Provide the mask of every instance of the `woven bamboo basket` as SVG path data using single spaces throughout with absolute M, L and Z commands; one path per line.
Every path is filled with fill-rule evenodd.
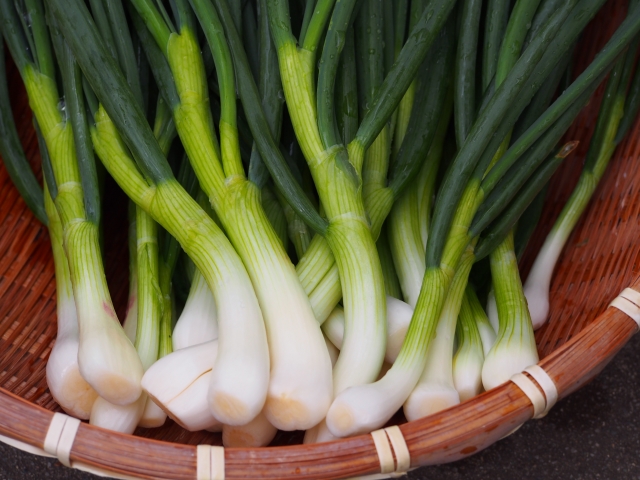
M 640 222 L 640 123 L 636 123 L 625 142 L 620 145 L 587 211 L 571 237 L 560 260 L 551 288 L 551 319 L 536 335 L 542 367 L 553 381 L 561 399 L 593 379 L 636 332 L 639 325 L 626 314 L 608 304 L 627 286 L 640 290 Z M 61 411 L 48 391 L 45 375 L 46 362 L 56 337 L 54 269 L 47 230 L 37 222 L 12 186 L 5 169 L 0 166 L 0 440 L 31 452 L 44 454 L 45 439 L 55 413 Z M 151 430 L 139 429 L 132 435 L 119 434 L 81 423 L 70 448 L 70 463 L 75 467 L 119 478 L 147 478 L 180 479 L 210 478 L 198 473 L 200 445 L 221 445 L 220 435 L 206 432 L 189 433 L 169 420 L 164 427 Z M 515 383 L 509 382 L 458 406 L 409 424 L 397 415 L 394 419 L 407 445 L 411 468 L 458 460 L 486 448 L 533 417 L 532 402 Z M 271 447 L 259 449 L 216 449 L 225 478 L 346 478 L 381 473 L 381 457 L 371 434 L 318 445 L 299 445 L 303 435 L 279 433 Z M 599 90 L 566 136 L 582 143 L 554 177 L 543 217 L 521 265 L 525 276 L 537 251 L 576 182 L 594 124 L 603 89 Z M 126 229 L 106 227 L 105 231 L 107 276 L 121 317 L 127 300 L 127 260 Z M 610 0 L 586 31 L 579 49 L 576 71 L 583 69 L 610 36 L 626 14 L 625 2 Z M 39 156 L 28 103 L 16 68 L 8 65 L 14 112 L 25 150 L 35 170 L 39 171 Z M 126 201 L 123 197 L 121 205 L 109 203 L 105 215 L 107 223 L 126 216 Z M 396 444 L 389 452 L 400 460 Z M 122 232 L 119 239 L 108 232 Z

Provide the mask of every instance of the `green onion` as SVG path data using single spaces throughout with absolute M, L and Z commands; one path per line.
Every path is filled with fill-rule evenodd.
M 527 307 L 527 303 L 517 269 L 517 261 L 513 247 L 513 235 L 511 232 L 497 248 L 491 256 L 491 269 L 498 312 L 499 326 L 495 343 L 486 356 L 482 370 L 482 381 L 485 389 L 488 390 L 507 381 L 515 373 L 523 371 L 525 368 L 538 362 L 538 354 L 530 316 Z
M 57 322 L 58 326 L 56 342 L 49 356 L 46 372 L 47 384 L 54 399 L 67 413 L 81 419 L 88 419 L 90 415 L 92 406 L 99 394 L 85 381 L 80 372 L 78 364 L 79 336 L 77 315 L 70 272 L 63 244 L 63 230 L 59 215 L 49 193 L 45 182 L 44 193 L 44 205 L 48 218 L 49 232 L 52 246 L 56 280 Z M 41 148 L 42 155 L 46 155 L 46 148 Z
M 402 345 L 413 311 L 409 305 L 402 301 L 388 296 L 387 299 L 387 317 L 388 321 L 387 338 L 387 346 L 385 354 L 385 361 L 391 364 L 395 361 Z M 345 320 L 343 307 L 337 306 L 331 313 L 323 324 L 322 327 L 324 333 L 331 343 L 340 350 L 342 347 L 344 336 L 344 328 Z
M 485 353 L 489 353 L 497 335 L 489 323 L 485 313 L 476 296 L 473 288 L 467 285 L 460 309 L 456 330 L 456 337 L 458 341 L 458 348 L 453 359 L 453 382 L 462 402 L 474 397 L 482 391 L 482 369 Z
M 262 409 L 267 392 L 269 367 L 266 339 L 260 310 L 252 285 L 241 261 L 220 229 L 174 179 L 150 128 L 123 77 L 109 57 L 85 8 L 79 1 L 71 7 L 58 0 L 50 0 L 49 4 L 86 76 L 102 105 L 94 115 L 95 127 L 91 130 L 94 148 L 107 169 L 129 196 L 179 241 L 181 245 L 191 256 L 207 280 L 216 300 L 220 330 L 220 354 L 210 377 L 213 393 L 225 399 L 224 405 L 233 406 L 233 413 L 223 406 L 219 414 L 231 423 L 252 418 Z M 131 148 L 136 164 L 129 155 L 123 141 Z M 116 102 L 112 95 L 117 90 L 120 101 Z M 145 175 L 139 173 L 138 166 Z
M 412 421 L 456 405 L 460 402 L 460 397 L 454 383 L 453 367 L 454 340 L 457 321 L 465 293 L 467 279 L 474 261 L 473 247 L 472 243 L 463 254 L 458 268 L 452 281 L 448 296 L 440 315 L 434 338 L 430 345 L 424 369 L 416 386 L 404 403 L 403 411 L 407 419 Z
M 442 116 L 440 120 L 428 153 L 417 177 L 396 201 L 390 215 L 387 229 L 390 239 L 391 248 L 403 295 L 408 304 L 415 307 L 424 275 L 425 267 L 425 247 L 428 235 L 431 207 L 435 186 L 437 173 L 441 158 L 451 110 L 450 106 Z M 433 90 L 425 87 L 424 92 Z M 421 100 L 422 90 L 417 98 Z M 416 131 L 420 125 L 416 122 Z
M 526 283 L 525 292 L 531 313 L 534 328 L 538 328 L 546 322 L 549 312 L 549 292 L 552 274 L 556 263 L 568 238 L 588 204 L 617 146 L 616 140 L 620 124 L 623 117 L 628 84 L 633 71 L 631 66 L 634 62 L 637 48 L 633 48 L 619 59 L 610 76 L 596 126 L 589 148 L 583 171 L 571 196 L 546 239 L 535 261 Z M 640 12 L 637 5 L 633 13 Z
M 511 106 L 507 99 L 515 100 L 522 91 L 520 87 L 523 74 L 532 73 L 575 4 L 568 1 L 536 36 L 484 108 L 441 185 L 435 208 L 432 233 L 427 244 L 427 265 L 421 291 L 405 342 L 398 358 L 393 366 L 382 379 L 373 384 L 353 387 L 337 397 L 328 413 L 327 424 L 333 433 L 341 436 L 354 434 L 382 426 L 389 419 L 415 386 L 423 369 L 426 351 L 447 296 L 450 285 L 462 253 L 472 239 L 467 234 L 472 217 L 482 200 L 482 195 L 477 195 L 481 179 L 493 156 L 493 152 L 480 162 L 481 151 L 491 143 L 497 148 L 502 141 L 504 135 L 493 140 L 486 135 L 498 127 L 510 130 L 513 123 L 500 124 L 504 117 L 515 123 L 517 113 L 509 110 Z M 613 42 L 620 49 L 634 36 L 640 25 L 633 14 L 633 20 L 626 22 L 614 37 Z M 541 76 L 552 71 L 549 67 L 536 73 Z M 392 399 L 387 397 L 386 392 L 394 392 Z M 526 93 L 524 97 L 535 94 L 534 90 Z
M 560 140 L 601 82 L 610 75 L 581 180 L 551 237 L 529 279 L 547 302 L 528 299 L 533 313 L 548 305 L 548 288 L 555 261 L 613 154 L 640 110 L 640 78 L 635 63 L 640 37 L 640 1 L 631 0 L 626 19 L 587 68 L 572 82 L 574 53 L 579 36 L 606 0 L 412 0 L 294 0 L 170 0 L 114 0 L 0 0 L 1 30 L 26 85 L 42 155 L 43 195 L 21 149 L 10 110 L 4 70 L 1 77 L 0 147 L 27 202 L 49 225 L 59 286 L 59 333 L 46 373 L 52 393 L 65 410 L 102 427 L 126 432 L 163 425 L 168 416 L 185 429 L 221 432 L 225 447 L 250 448 L 269 444 L 278 430 L 304 429 L 306 445 L 379 429 L 403 406 L 408 421 L 432 414 L 497 386 L 538 360 L 532 319 L 516 261 L 536 226 L 550 178 L 578 142 Z M 130 292 L 124 330 L 117 321 L 105 283 L 99 241 L 102 192 L 95 154 L 130 199 Z
M 358 193 L 359 185 L 357 170 L 351 163 L 344 148 L 338 145 L 329 145 L 327 149 L 323 143 L 335 132 L 325 129 L 321 135 L 314 108 L 314 96 L 304 75 L 305 54 L 303 49 L 298 50 L 291 29 L 286 2 L 276 2 L 269 0 L 267 4 L 272 34 L 278 53 L 282 81 L 291 119 L 301 148 L 310 168 L 329 222 L 329 226 L 324 236 L 334 254 L 340 275 L 343 293 L 346 320 L 344 345 L 334 371 L 334 392 L 338 393 L 348 386 L 375 380 L 383 360 L 386 328 L 384 284 L 381 267 L 367 221 L 363 203 Z M 325 48 L 323 55 L 332 49 L 336 58 L 341 52 L 341 45 L 333 44 Z
M 31 2 L 31 30 L 24 32 L 25 36 L 33 33 L 37 59 L 31 60 L 23 52 L 18 30 L 17 15 L 11 2 L 5 1 L 0 4 L 0 14 L 5 25 L 5 37 L 14 58 L 21 58 L 17 62 L 37 121 L 49 153 L 57 193 L 54 200 L 62 224 L 64 244 L 69 265 L 79 323 L 79 343 L 78 360 L 81 375 L 101 396 L 116 404 L 125 405 L 138 399 L 141 394 L 140 381 L 143 371 L 135 350 L 124 333 L 116 316 L 106 284 L 98 238 L 97 209 L 84 207 L 97 198 L 97 185 L 94 178 L 87 178 L 86 170 L 79 167 L 91 162 L 92 158 L 79 158 L 86 150 L 76 150 L 72 125 L 81 122 L 74 120 L 85 114 L 83 106 L 71 100 L 80 97 L 82 90 L 79 71 L 66 47 L 57 45 L 57 54 L 63 78 L 65 97 L 71 118 L 68 122 L 58 109 L 59 95 L 53 71 L 53 56 L 44 21 L 44 8 L 37 2 Z
M 207 1 L 193 1 L 192 5 L 204 30 L 213 53 L 221 89 L 222 111 L 220 126 L 222 165 L 226 179 L 221 184 L 222 172 L 217 172 L 215 149 L 201 139 L 206 138 L 206 126 L 195 112 L 204 106 L 206 97 L 197 78 L 185 68 L 185 58 L 189 59 L 189 68 L 200 63 L 197 44 L 190 30 L 183 25 L 180 34 L 172 36 L 167 46 L 169 60 L 181 98 L 181 104 L 173 111 L 180 136 L 201 184 L 223 224 L 236 249 L 243 259 L 256 290 L 265 319 L 271 354 L 271 377 L 265 412 L 270 421 L 279 428 L 286 430 L 305 429 L 317 424 L 323 417 L 331 399 L 330 360 L 311 307 L 293 267 L 259 203 L 259 192 L 253 183 L 246 180 L 236 151 L 234 71 L 224 31 L 214 7 Z M 297 342 L 291 342 L 290 337 L 295 337 Z M 192 91 L 198 92 L 196 96 L 191 95 Z
M 203 276 L 197 268 L 194 274 L 186 303 L 172 333 L 173 350 L 178 350 L 210 341 L 218 338 L 218 328 L 217 313 L 215 299 Z

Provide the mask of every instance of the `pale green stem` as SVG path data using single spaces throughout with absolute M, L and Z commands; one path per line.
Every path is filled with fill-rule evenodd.
M 52 248 L 55 271 L 57 303 L 57 332 L 56 341 L 48 358 L 46 370 L 47 384 L 54 399 L 67 413 L 81 419 L 88 419 L 94 402 L 97 397 L 97 393 L 82 377 L 79 370 L 78 361 L 79 336 L 77 315 L 69 266 L 63 245 L 63 230 L 59 215 L 45 183 L 44 188 L 44 202 Z
M 63 239 L 71 276 L 78 317 L 79 331 L 79 346 L 78 359 L 81 375 L 103 397 L 118 405 L 134 402 L 141 394 L 140 382 L 143 370 L 135 350 L 123 331 L 112 304 L 105 277 L 99 243 L 99 227 L 87 219 L 84 207 L 84 199 L 71 124 L 64 120 L 58 108 L 58 94 L 54 80 L 40 73 L 31 64 L 24 68 L 23 77 L 30 103 L 43 135 L 51 161 L 58 191 L 55 203 L 63 227 Z
M 534 328 L 538 328 L 546 322 L 549 314 L 549 294 L 552 275 L 560 255 L 569 237 L 589 203 L 608 165 L 617 145 L 615 139 L 624 111 L 624 95 L 620 95 L 615 104 L 613 113 L 607 127 L 603 141 L 597 153 L 597 159 L 592 169 L 583 171 L 574 190 L 547 237 L 531 269 L 525 285 L 525 294 L 528 301 Z
M 488 390 L 509 380 L 511 376 L 538 362 L 538 357 L 533 328 L 519 274 L 513 243 L 513 232 L 490 255 L 493 283 L 499 319 L 499 329 L 495 343 L 491 350 L 486 356 L 482 372 L 483 386 Z
M 331 397 L 331 365 L 322 334 L 315 319 L 308 299 L 296 275 L 294 267 L 264 212 L 256 186 L 245 178 L 240 162 L 237 128 L 224 120 L 220 124 L 221 154 L 225 177 L 216 154 L 212 137 L 204 67 L 197 40 L 192 32 L 183 27 L 180 34 L 172 34 L 167 45 L 167 56 L 181 101 L 174 110 L 174 118 L 179 135 L 200 182 L 236 250 L 244 262 L 257 294 L 264 317 L 269 342 L 271 361 L 271 378 L 265 413 L 274 425 L 283 430 L 305 429 L 318 423 L 324 415 Z
M 153 219 L 140 207 L 136 207 L 136 231 L 138 310 L 135 346 L 145 371 L 158 359 L 160 327 L 161 318 L 163 311 L 163 297 L 159 283 L 159 265 L 158 258 L 157 225 Z
M 473 290 L 468 284 L 461 306 L 456 329 L 456 335 L 458 343 L 458 348 L 453 359 L 453 377 L 454 385 L 462 402 L 474 397 L 482 391 L 482 379 L 481 375 L 484 358 L 483 344 L 473 308 L 469 296 Z
M 287 220 L 285 213 L 278 200 L 269 187 L 265 186 L 262 190 L 261 197 L 262 206 L 267 217 L 271 225 L 275 231 L 281 243 L 284 250 L 286 251 L 288 247 L 288 227 Z
M 382 231 L 376 243 L 378 253 L 383 271 L 385 286 L 385 290 L 387 295 L 398 299 L 402 299 L 402 292 L 397 274 L 395 268 L 391 251 L 386 232 Z
M 249 420 L 259 413 L 265 402 L 269 378 L 269 359 L 263 320 L 253 287 L 240 258 L 218 226 L 175 180 L 170 180 L 154 186 L 149 186 L 137 171 L 134 163 L 113 124 L 101 107 L 96 114 L 95 125 L 91 131 L 94 147 L 100 159 L 128 196 L 143 208 L 177 240 L 203 274 L 215 298 L 218 309 L 220 334 L 218 360 L 211 376 L 218 396 L 213 398 L 211 408 L 228 421 Z M 217 398 L 224 402 L 225 407 L 217 403 Z M 234 409 L 234 413 L 229 413 L 229 407 Z
M 414 79 L 405 93 L 398 106 L 397 111 L 397 115 L 395 123 L 395 127 L 393 133 L 393 146 L 392 157 L 395 161 L 405 136 L 408 128 L 415 97 L 417 84 L 417 80 Z
M 454 384 L 453 371 L 453 354 L 456 326 L 470 271 L 474 261 L 473 245 L 469 245 L 462 257 L 453 279 L 436 328 L 435 334 L 428 349 L 426 363 L 418 383 L 404 404 L 404 412 L 408 420 L 412 421 L 448 408 L 459 403 L 460 399 Z
M 357 173 L 361 167 L 360 154 L 349 152 L 349 159 L 345 160 L 345 149 L 337 146 L 324 150 L 318 130 L 313 99 L 306 85 L 304 61 L 292 39 L 273 38 L 276 42 L 283 86 L 292 122 L 302 151 L 309 166 L 330 225 L 325 238 L 334 254 L 342 286 L 346 321 L 343 349 L 334 369 L 334 390 L 336 394 L 350 386 L 370 382 L 375 379 L 382 364 L 385 348 L 386 326 L 384 282 L 381 267 L 353 170 Z M 344 165 L 351 160 L 352 166 Z
M 275 191 L 287 221 L 287 231 L 289 239 L 294 246 L 298 259 L 302 259 L 310 245 L 312 237 L 312 232 L 299 215 L 294 210 L 282 195 L 277 188 Z M 296 273 L 300 276 L 298 269 L 299 263 L 296 267 Z

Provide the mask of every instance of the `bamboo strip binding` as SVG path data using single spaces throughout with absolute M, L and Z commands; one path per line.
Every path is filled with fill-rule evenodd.
M 640 329 L 640 293 L 630 288 L 626 288 L 623 292 L 610 303 L 610 306 L 615 307 L 630 317 L 637 323 Z
M 225 480 L 225 465 L 224 448 L 222 447 L 206 445 L 197 445 L 197 463 L 196 480 Z
M 619 147 L 588 211 L 569 241 L 552 284 L 552 318 L 536 335 L 542 367 L 557 390 L 557 399 L 565 397 L 595 376 L 638 329 L 638 324 L 618 308 L 604 309 L 619 291 L 628 286 L 639 288 L 640 250 L 637 246 L 640 230 L 637 220 L 640 216 L 640 161 L 640 127 L 636 124 L 628 139 Z M 0 255 L 0 434 L 14 444 L 43 455 L 47 431 L 58 408 L 45 387 L 44 366 L 55 336 L 55 291 L 49 242 L 44 228 L 33 219 L 13 188 L 8 188 L 7 172 L 0 167 Z M 408 468 L 457 460 L 487 447 L 533 416 L 532 403 L 518 387 L 510 382 L 449 410 L 418 421 L 395 427 L 406 443 Z M 80 423 L 67 459 L 73 467 L 119 478 L 197 478 L 198 445 L 219 444 L 221 437 L 204 432 L 188 434 L 174 425 L 153 431 L 138 430 L 135 436 L 120 435 Z M 372 434 L 319 445 L 278 447 L 257 450 L 225 449 L 223 455 L 224 478 L 340 478 L 376 474 L 382 469 Z M 583 141 L 555 178 L 542 223 L 522 263 L 525 274 L 576 179 L 588 142 Z M 622 2 L 610 1 L 599 14 L 599 20 L 584 33 L 577 68 L 586 63 L 621 21 L 625 13 Z M 12 93 L 17 124 L 28 157 L 36 168 L 40 162 L 24 91 L 13 88 Z M 126 257 L 126 234 L 120 251 L 108 250 L 106 263 L 114 300 L 122 307 L 127 294 L 127 270 L 113 258 Z M 594 100 L 566 137 L 570 139 L 588 139 L 599 102 Z M 9 68 L 10 86 L 21 82 L 15 69 Z M 526 372 L 547 392 L 542 380 L 531 370 Z M 553 395 L 545 394 L 545 410 L 549 410 Z M 280 444 L 289 444 L 291 437 L 279 436 Z M 630 293 L 624 301 L 638 306 Z
M 44 443 L 44 451 L 58 458 L 61 463 L 67 467 L 71 467 L 70 456 L 71 450 L 80 424 L 80 420 L 60 413 L 55 413 L 50 423 Z

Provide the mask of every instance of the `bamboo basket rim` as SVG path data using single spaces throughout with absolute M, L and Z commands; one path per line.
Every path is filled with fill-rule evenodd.
M 509 434 L 533 417 L 534 410 L 531 401 L 515 383 L 508 382 L 470 400 L 428 417 L 399 425 L 410 454 L 411 468 L 455 461 L 478 452 Z M 225 478 L 343 478 L 374 475 L 380 478 L 380 462 L 371 433 L 321 444 L 269 447 L 254 449 L 224 448 Z M 197 446 L 117 433 L 81 422 L 71 450 L 70 459 L 73 467 L 100 475 L 110 475 L 119 478 L 155 478 L 188 479 L 197 478 Z M 638 324 L 626 314 L 610 306 L 585 327 L 573 325 L 558 342 L 562 343 L 537 364 L 546 371 L 557 387 L 559 400 L 566 397 L 596 376 L 638 330 Z M 43 449 L 46 435 L 54 413 L 15 394 L 0 386 L 0 440 L 32 453 L 48 455 Z M 640 277 L 634 272 L 631 280 L 627 279 L 623 283 L 640 292 Z M 636 143 L 640 145 L 640 124 L 635 124 Z M 607 292 L 607 301 L 612 301 L 617 292 Z M 572 336 L 576 327 L 580 332 Z M 6 194 L 0 194 L 1 202 Z M 599 18 L 606 16 L 601 11 Z M 0 281 L 5 273 L 0 272 Z

